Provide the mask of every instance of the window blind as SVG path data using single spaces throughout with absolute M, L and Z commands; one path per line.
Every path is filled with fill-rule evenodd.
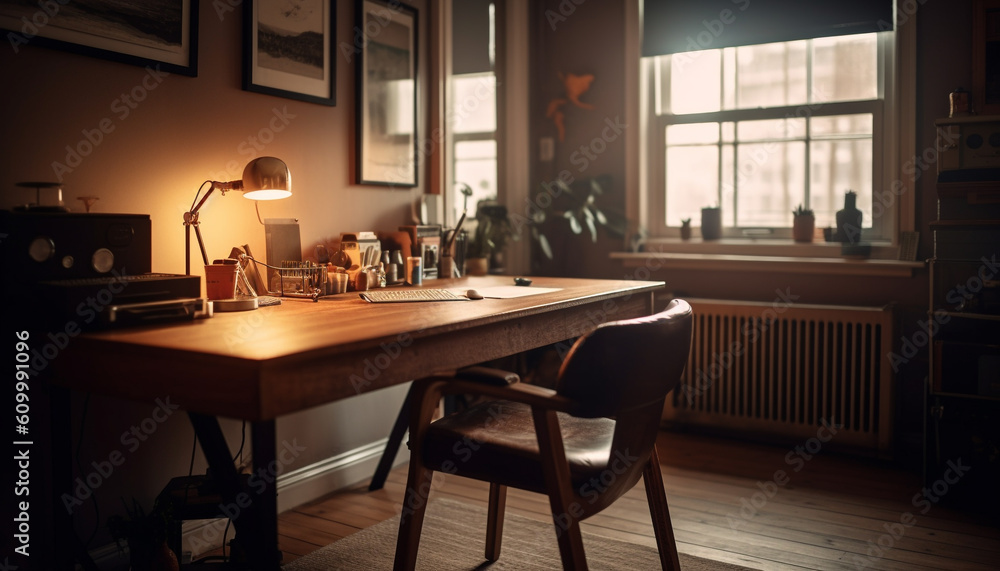
M 652 56 L 701 50 L 892 30 L 894 19 L 893 0 L 643 0 L 643 56 Z

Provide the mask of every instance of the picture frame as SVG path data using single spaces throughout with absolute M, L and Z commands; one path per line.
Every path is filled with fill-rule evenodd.
M 116 3 L 113 10 L 105 4 L 68 2 L 41 3 L 30 0 L 11 0 L 0 4 L 0 27 L 15 53 L 24 47 L 37 45 L 193 77 L 197 77 L 199 0 L 138 0 L 127 3 Z
M 296 3 L 296 10 L 290 12 L 280 0 L 244 0 L 244 35 L 243 90 L 332 106 L 336 106 L 336 72 L 335 57 L 336 7 L 335 0 L 302 0 Z
M 357 41 L 356 84 L 356 183 L 411 188 L 418 185 L 417 136 L 418 55 L 417 50 L 418 10 L 395 0 L 357 0 L 357 29 L 364 36 Z

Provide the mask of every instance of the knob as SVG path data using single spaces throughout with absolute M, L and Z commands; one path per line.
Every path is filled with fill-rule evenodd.
M 93 253 L 91 260 L 93 269 L 99 273 L 106 273 L 112 269 L 114 262 L 114 254 L 108 248 L 100 248 Z
M 54 242 L 49 237 L 38 237 L 33 240 L 29 246 L 28 251 L 30 257 L 37 262 L 45 262 L 53 256 L 55 252 Z

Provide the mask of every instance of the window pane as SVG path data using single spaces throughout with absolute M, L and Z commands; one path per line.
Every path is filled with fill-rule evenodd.
M 762 141 L 792 138 L 803 138 L 805 134 L 805 119 L 776 119 L 774 120 L 744 121 L 737 124 L 738 140 L 742 142 L 755 141 Z
M 738 176 L 736 203 L 737 213 L 736 222 L 739 227 L 789 227 L 790 213 L 794 206 L 804 201 L 805 185 L 805 142 L 794 141 L 784 143 L 746 144 L 738 147 L 737 154 Z
M 872 99 L 878 97 L 877 80 L 877 35 L 874 33 L 857 35 L 813 39 L 813 47 L 812 102 L 861 100 Z
M 672 125 L 667 127 L 667 137 L 666 141 L 668 145 L 695 144 L 708 144 L 717 143 L 719 138 L 719 123 L 701 123 L 699 124 L 690 124 Z
M 705 50 L 671 55 L 670 82 L 670 112 L 677 114 L 720 111 L 721 77 L 721 50 Z
M 454 166 L 456 187 L 462 183 L 467 184 L 473 190 L 473 195 L 468 201 L 468 217 L 474 217 L 477 204 L 480 200 L 497 197 L 497 149 L 495 140 L 487 141 L 464 141 L 456 142 L 454 146 L 455 152 Z M 456 215 L 460 217 L 465 197 L 460 192 L 460 188 L 455 188 L 453 202 Z
M 859 114 L 823 117 L 816 117 L 812 119 L 811 128 L 811 133 L 813 137 L 820 137 L 846 135 L 866 135 L 870 137 L 873 131 L 873 116 L 870 114 Z
M 741 47 L 737 48 L 737 67 L 736 106 L 741 109 L 762 107 L 766 108 L 779 106 L 803 104 L 807 102 L 807 63 L 806 59 L 807 41 L 790 42 Z
M 492 132 L 496 130 L 496 83 L 494 74 L 472 74 L 457 76 L 453 76 L 452 80 L 454 100 L 452 106 L 451 113 L 447 119 L 452 124 L 454 133 L 487 132 Z
M 857 206 L 864 214 L 863 227 L 871 228 L 872 224 L 871 212 L 872 196 L 872 143 L 870 139 L 840 140 L 813 141 L 810 150 L 811 174 L 810 191 L 811 195 L 810 204 L 815 212 L 817 227 L 836 227 L 835 213 L 844 207 L 844 196 L 849 189 L 858 193 Z
M 702 207 L 716 204 L 718 193 L 718 170 L 719 166 L 718 147 L 714 146 L 684 146 L 667 148 L 666 174 L 667 186 L 666 216 L 667 224 L 671 226 L 680 226 L 681 219 L 690 218 L 694 221 L 700 220 L 700 211 Z

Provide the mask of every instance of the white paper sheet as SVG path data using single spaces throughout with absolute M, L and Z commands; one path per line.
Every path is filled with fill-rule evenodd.
M 485 298 L 500 299 L 515 298 L 558 291 L 562 288 L 553 288 L 522 286 L 490 286 L 492 287 L 474 288 Z M 464 296 L 469 288 L 456 289 L 449 289 L 458 295 Z

